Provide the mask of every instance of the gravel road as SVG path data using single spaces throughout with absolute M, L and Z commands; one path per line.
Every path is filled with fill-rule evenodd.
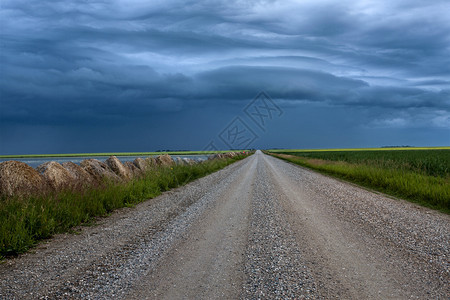
M 58 235 L 28 253 L 0 264 L 0 299 L 278 299 L 450 299 L 450 216 L 400 200 L 393 199 L 274 158 L 257 151 L 255 155 L 233 164 L 220 171 L 131 208 L 122 209 L 99 221 L 97 226 L 81 228 L 78 234 Z

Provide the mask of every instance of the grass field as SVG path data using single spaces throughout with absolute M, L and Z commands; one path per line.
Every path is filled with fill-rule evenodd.
M 166 154 L 175 155 L 203 155 L 219 153 L 224 153 L 232 151 L 230 150 L 222 150 L 218 151 L 180 151 L 158 152 L 116 152 L 94 153 L 82 153 L 60 154 L 38 154 L 16 155 L 0 155 L 0 159 L 17 158 L 35 158 L 58 157 L 85 157 L 108 156 L 150 156 Z M 248 150 L 231 150 L 234 151 L 250 151 Z
M 441 147 L 439 148 L 391 148 L 369 149 L 356 149 L 308 150 L 278 150 L 269 152 L 276 156 L 294 163 L 359 184 L 364 186 L 432 208 L 450 213 L 450 147 Z
M 413 150 L 450 150 L 450 147 L 446 146 L 442 147 L 395 147 L 373 148 L 338 148 L 332 149 L 334 148 L 328 149 L 268 149 L 267 151 L 274 153 L 297 152 L 323 152 L 346 151 L 397 151 L 408 150 L 406 151 Z
M 188 165 L 175 165 L 171 167 L 160 167 L 153 169 L 142 177 L 125 183 L 115 184 L 106 182 L 98 186 L 86 188 L 75 188 L 57 193 L 48 193 L 44 196 L 32 197 L 25 199 L 0 199 L 0 257 L 15 255 L 26 251 L 40 240 L 50 237 L 56 233 L 66 232 L 75 226 L 91 221 L 94 217 L 103 216 L 118 208 L 132 205 L 157 196 L 163 192 L 214 172 L 246 156 L 241 155 L 234 158 L 206 161 L 200 164 Z

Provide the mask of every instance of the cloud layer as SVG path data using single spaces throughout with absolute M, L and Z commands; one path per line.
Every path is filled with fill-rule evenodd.
M 338 107 L 368 111 L 366 118 L 358 121 L 361 128 L 425 128 L 430 131 L 449 127 L 450 113 L 450 19 L 447 13 L 450 9 L 449 1 L 338 1 L 151 1 L 64 1 L 3 1 L 0 12 L 1 32 L 1 79 L 0 83 L 1 101 L 0 126 L 3 145 L 0 152 L 19 151 L 14 145 L 18 141 L 5 133 L 29 126 L 59 126 L 62 133 L 69 126 L 109 126 L 113 122 L 133 122 L 141 124 L 148 116 L 173 118 L 174 114 L 228 107 L 244 107 L 259 91 L 264 90 L 287 109 L 300 108 L 310 105 L 322 105 L 325 111 Z M 199 148 L 202 142 L 198 139 L 186 148 Z M 441 143 L 437 140 L 432 143 L 449 144 L 450 138 L 443 136 Z M 34 142 L 35 152 L 42 151 Z M 192 122 L 193 132 L 198 125 Z M 230 108 L 230 117 L 236 113 Z M 285 121 L 284 127 L 293 125 Z M 410 143 L 422 143 L 419 139 Z

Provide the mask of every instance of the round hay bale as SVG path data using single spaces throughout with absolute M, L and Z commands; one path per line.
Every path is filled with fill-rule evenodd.
M 2 197 L 27 196 L 46 191 L 49 187 L 46 181 L 39 172 L 25 163 L 17 161 L 8 161 L 0 163 L 0 196 Z

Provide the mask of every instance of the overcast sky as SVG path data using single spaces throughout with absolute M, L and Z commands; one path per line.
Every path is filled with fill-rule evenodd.
M 333 1 L 304 0 L 300 1 L 154 1 L 135 0 L 93 1 L 2 0 L 0 15 L 1 40 L 0 63 L 0 154 L 99 152 L 114 151 L 149 151 L 161 149 L 203 149 L 209 145 L 220 149 L 238 145 L 259 148 L 282 147 L 293 148 L 372 147 L 389 145 L 450 146 L 450 4 L 449 0 Z

